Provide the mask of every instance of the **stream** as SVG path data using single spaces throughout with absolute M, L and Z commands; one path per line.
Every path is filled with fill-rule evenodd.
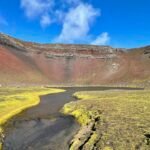
M 62 88 L 66 90 L 66 92 L 42 96 L 40 97 L 41 101 L 39 105 L 33 107 L 28 109 L 17 115 L 11 119 L 6 123 L 4 127 L 5 135 L 3 146 L 3 150 L 68 150 L 69 148 L 69 144 L 74 135 L 76 134 L 80 127 L 76 121 L 72 116 L 66 116 L 60 113 L 61 108 L 67 103 L 71 101 L 75 101 L 76 99 L 72 97 L 73 94 L 78 91 L 94 91 L 99 90 L 97 91 L 108 90 L 117 89 L 124 90 L 136 90 L 138 89 L 130 88 L 125 88 L 103 87 L 73 87 L 71 88 Z

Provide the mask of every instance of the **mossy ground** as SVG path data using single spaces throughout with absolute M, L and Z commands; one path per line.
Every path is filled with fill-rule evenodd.
M 40 100 L 39 96 L 42 95 L 50 94 L 55 93 L 63 92 L 65 90 L 60 89 L 48 88 L 33 88 L 30 87 L 26 88 L 0 88 L 0 150 L 2 149 L 1 141 L 2 139 L 3 133 L 2 128 L 1 126 L 9 119 L 13 116 L 30 107 L 36 105 L 40 102 Z
M 78 149 L 91 150 L 95 149 L 106 150 L 150 150 L 150 95 L 150 91 L 148 90 L 146 91 L 122 91 L 92 92 L 79 92 L 74 94 L 74 96 L 81 100 L 79 101 L 69 103 L 64 106 L 63 111 L 65 114 L 69 114 L 75 116 L 81 125 L 81 129 L 77 135 L 73 139 L 71 144 L 70 149 L 76 150 Z

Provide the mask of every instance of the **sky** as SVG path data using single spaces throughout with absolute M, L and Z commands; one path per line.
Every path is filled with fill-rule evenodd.
M 140 47 L 150 45 L 150 0 L 0 0 L 0 32 L 4 33 L 23 40 L 28 41 L 43 43 L 57 43 L 80 44 L 105 45 L 109 45 L 113 47 L 126 48 Z

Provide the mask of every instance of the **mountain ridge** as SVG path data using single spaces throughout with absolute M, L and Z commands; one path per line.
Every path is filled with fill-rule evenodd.
M 114 84 L 129 84 L 137 82 L 142 83 L 149 82 L 150 76 L 150 46 L 143 47 L 141 48 L 129 49 L 113 48 L 109 46 L 82 45 L 66 44 L 41 44 L 29 42 L 25 42 L 4 34 L 0 34 L 0 84 L 23 84 L 27 85 L 34 84 L 66 85 L 91 85 Z

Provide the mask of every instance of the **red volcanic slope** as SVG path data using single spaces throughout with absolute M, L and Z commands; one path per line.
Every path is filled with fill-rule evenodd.
M 146 47 L 137 49 L 126 50 L 120 49 L 115 49 L 108 46 L 75 45 L 51 44 L 41 44 L 26 42 L 21 41 L 3 34 L 0 34 L 0 84 L 40 84 L 63 85 L 90 85 L 113 84 L 119 84 L 135 82 L 135 83 L 144 82 L 148 83 L 150 79 L 150 47 Z

